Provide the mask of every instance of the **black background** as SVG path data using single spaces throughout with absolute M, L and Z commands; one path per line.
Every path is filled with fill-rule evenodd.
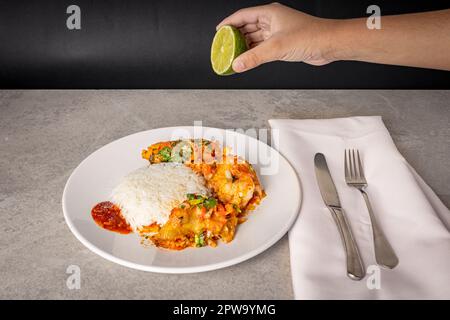
M 42 316 L 46 318 L 60 318 L 69 314 L 74 318 L 97 317 L 101 319 L 127 319 L 133 311 L 137 310 L 152 313 L 148 316 L 152 319 L 157 317 L 163 319 L 183 320 L 238 319 L 247 319 L 251 320 L 266 319 L 274 320 L 279 319 L 306 318 L 311 315 L 334 317 L 338 314 L 345 315 L 346 320 L 361 319 L 361 315 L 369 311 L 372 318 L 383 319 L 388 314 L 392 317 L 409 319 L 430 317 L 430 310 L 437 314 L 444 314 L 448 309 L 448 301 L 405 301 L 367 300 L 363 301 L 351 300 L 344 301 L 282 300 L 257 301 L 247 300 L 203 300 L 197 301 L 189 300 L 185 301 L 169 300 L 126 300 L 122 301 L 112 300 L 58 300 L 10 301 L 2 300 L 0 306 L 4 313 L 11 312 L 18 316 Z M 204 317 L 189 315 L 173 315 L 174 307 L 180 307 L 181 303 L 185 306 L 199 306 L 211 308 L 218 310 L 217 306 L 226 304 L 239 305 L 274 305 L 276 309 L 276 315 L 252 315 L 248 314 L 244 315 L 234 314 L 220 315 L 211 311 Z
M 0 87 L 5 88 L 437 88 L 450 88 L 450 72 L 355 62 L 337 62 L 319 68 L 301 63 L 272 63 L 243 74 L 226 77 L 217 77 L 212 71 L 209 59 L 210 47 L 217 23 L 237 9 L 269 2 L 250 0 L 193 1 L 169 0 L 100 0 L 6 1 L 0 0 Z M 375 1 L 355 0 L 296 0 L 282 3 L 320 17 L 335 18 L 367 17 L 366 10 L 369 5 L 376 4 L 381 7 L 382 15 L 433 10 L 450 7 L 450 1 L 379 0 Z M 81 30 L 74 31 L 66 29 L 66 9 L 71 3 L 81 7 Z M 434 48 L 423 48 L 431 52 Z

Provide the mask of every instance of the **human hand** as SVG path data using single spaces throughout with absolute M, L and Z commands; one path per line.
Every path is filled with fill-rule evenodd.
M 448 36 L 450 29 L 450 9 L 420 13 L 387 16 L 383 16 L 383 27 L 378 30 L 369 29 L 366 24 L 366 18 L 344 19 L 325 19 L 312 16 L 277 3 L 249 8 L 240 10 L 225 19 L 218 25 L 217 29 L 224 25 L 231 25 L 239 29 L 244 34 L 250 49 L 236 58 L 232 66 L 235 72 L 247 71 L 264 63 L 278 60 L 303 62 L 313 65 L 322 65 L 339 60 L 349 60 L 417 67 L 450 70 L 450 40 Z
M 231 25 L 239 29 L 244 35 L 250 49 L 236 58 L 233 64 L 233 71 L 238 72 L 246 71 L 265 63 L 278 60 L 287 61 L 299 61 L 314 65 L 323 65 L 334 61 L 330 38 L 334 20 L 318 18 L 301 12 L 277 3 L 241 9 L 223 20 L 216 29 L 224 25 Z

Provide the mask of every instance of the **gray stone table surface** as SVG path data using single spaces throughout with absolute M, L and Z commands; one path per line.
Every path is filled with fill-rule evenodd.
M 267 128 L 269 118 L 325 118 L 364 115 L 381 115 L 400 151 L 448 207 L 450 203 L 450 91 L 306 90 L 228 90 L 109 90 L 54 91 L 39 90 L 35 91 L 0 91 L 0 298 L 63 299 L 173 299 L 293 299 L 290 271 L 288 242 L 286 236 L 267 251 L 243 263 L 223 269 L 199 274 L 171 275 L 148 273 L 129 269 L 101 258 L 84 247 L 71 233 L 64 221 L 61 205 L 63 187 L 72 170 L 88 155 L 105 144 L 132 133 L 153 128 L 182 125 L 192 125 L 194 120 L 202 120 L 205 126 L 224 128 Z M 81 290 L 68 290 L 66 286 L 66 268 L 73 263 L 81 267 Z

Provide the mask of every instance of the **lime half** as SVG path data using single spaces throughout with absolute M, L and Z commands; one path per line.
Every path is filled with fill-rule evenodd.
M 214 72 L 219 75 L 230 75 L 235 73 L 232 66 L 234 59 L 247 50 L 246 42 L 244 37 L 239 30 L 232 26 L 222 26 L 216 33 L 214 37 L 211 49 L 211 62 Z

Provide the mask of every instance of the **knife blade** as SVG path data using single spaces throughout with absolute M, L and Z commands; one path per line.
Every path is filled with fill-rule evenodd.
M 347 275 L 353 280 L 360 280 L 364 277 L 365 273 L 361 257 L 350 227 L 343 209 L 342 209 L 338 194 L 324 155 L 321 153 L 317 153 L 314 158 L 315 170 L 317 182 L 324 202 L 329 209 L 337 225 L 343 244 L 346 255 L 347 271 Z
M 337 207 L 341 207 L 341 206 L 337 191 L 329 170 L 325 157 L 322 153 L 316 153 L 314 160 L 315 166 L 316 176 L 321 194 L 324 201 L 327 206 Z

